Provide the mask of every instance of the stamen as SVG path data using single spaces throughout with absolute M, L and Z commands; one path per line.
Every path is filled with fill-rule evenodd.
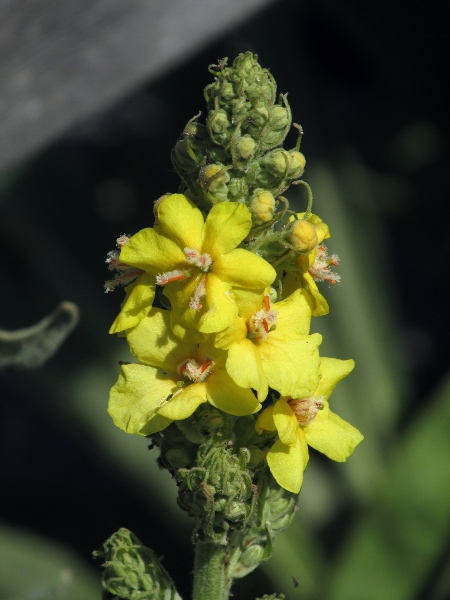
M 278 312 L 273 310 L 270 303 L 270 298 L 267 294 L 263 296 L 262 308 L 251 316 L 248 323 L 248 332 L 247 337 L 256 341 L 264 340 L 267 336 L 276 326 L 276 321 Z
M 188 271 L 180 269 L 175 270 L 160 274 L 156 276 L 156 283 L 161 286 L 170 283 L 188 278 L 192 274 Z
M 107 255 L 106 261 L 109 270 L 116 271 L 114 278 L 105 282 L 105 293 L 113 292 L 118 286 L 126 286 L 133 281 L 143 273 L 143 270 L 135 268 L 120 261 L 120 249 L 131 239 L 125 233 L 116 240 L 117 249 L 111 250 Z
M 195 289 L 194 294 L 190 299 L 189 307 L 195 310 L 200 310 L 203 306 L 200 301 L 206 294 L 206 275 L 204 274 L 199 281 Z
M 333 285 L 340 282 L 341 279 L 339 275 L 331 271 L 330 266 L 338 266 L 339 260 L 338 256 L 334 254 L 329 257 L 328 255 L 326 246 L 321 245 L 317 247 L 315 260 L 309 271 L 309 272 L 315 281 L 326 281 Z
M 186 261 L 190 264 L 194 265 L 204 272 L 207 272 L 212 264 L 212 260 L 211 256 L 207 253 L 201 254 L 195 249 L 188 248 L 184 248 L 184 252 L 186 257 Z
M 208 376 L 213 368 L 215 363 L 212 359 L 207 357 L 203 364 L 199 364 L 196 360 L 191 358 L 184 361 L 178 366 L 178 371 L 182 376 L 187 378 L 194 382 L 203 382 Z
M 316 398 L 314 397 L 299 399 L 292 399 L 288 400 L 288 403 L 291 407 L 300 426 L 307 426 L 313 421 L 319 410 L 324 409 L 324 396 L 320 396 Z

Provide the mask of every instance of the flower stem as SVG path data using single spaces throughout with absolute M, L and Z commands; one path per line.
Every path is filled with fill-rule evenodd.
M 227 561 L 228 550 L 227 546 L 219 545 L 213 542 L 204 542 L 198 541 L 196 545 L 194 571 L 193 600 L 228 600 L 232 581 L 230 579 L 227 573 L 228 559 Z

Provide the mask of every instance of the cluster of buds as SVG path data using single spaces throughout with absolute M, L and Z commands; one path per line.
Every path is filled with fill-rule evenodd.
M 201 123 L 198 116 L 190 120 L 174 149 L 172 157 L 173 163 L 184 184 L 183 193 L 197 201 L 205 210 L 213 204 L 225 201 L 244 202 L 253 213 L 255 223 L 271 221 L 276 208 L 275 198 L 302 176 L 305 165 L 305 157 L 299 152 L 301 129 L 298 125 L 299 135 L 297 147 L 288 151 L 281 147 L 292 125 L 291 111 L 286 96 L 282 94 L 277 98 L 275 81 L 269 71 L 261 67 L 252 53 L 247 52 L 237 57 L 232 66 L 227 66 L 227 59 L 209 68 L 215 76 L 215 81 L 206 87 L 205 94 L 208 112 L 205 123 Z

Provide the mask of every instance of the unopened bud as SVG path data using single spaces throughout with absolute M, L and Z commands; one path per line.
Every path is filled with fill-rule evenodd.
M 250 208 L 256 221 L 265 222 L 271 220 L 274 214 L 275 210 L 275 199 L 272 193 L 268 191 L 263 191 L 260 193 L 255 192 L 250 202 Z
M 296 250 L 302 253 L 306 253 L 311 251 L 318 245 L 318 238 L 315 226 L 307 221 L 300 219 L 293 222 L 292 223 L 289 234 L 289 241 Z
M 229 136 L 229 129 L 231 125 L 230 121 L 226 112 L 221 109 L 217 109 L 219 110 L 211 111 L 207 120 L 208 126 L 211 132 L 211 135 L 215 143 L 221 143 L 227 140 Z
M 266 170 L 273 175 L 277 177 L 285 177 L 287 173 L 290 168 L 290 162 L 291 162 L 289 154 L 287 151 L 280 149 L 269 153 L 263 158 L 262 163 Z
M 237 150 L 239 154 L 244 160 L 248 160 L 252 158 L 255 152 L 256 146 L 256 142 L 251 136 L 246 134 L 239 139 L 237 146 Z
M 230 177 L 226 169 L 220 164 L 210 164 L 205 166 L 200 170 L 199 177 L 199 181 L 202 188 L 209 192 L 213 193 L 229 181 Z
M 282 130 L 288 126 L 290 120 L 289 118 L 289 114 L 288 110 L 284 107 L 279 105 L 276 105 L 272 107 L 271 106 L 269 119 L 271 125 L 273 129 L 278 130 Z
M 288 173 L 289 179 L 296 179 L 300 178 L 303 174 L 306 162 L 306 160 L 303 154 L 294 150 L 289 151 L 290 157 L 290 167 Z

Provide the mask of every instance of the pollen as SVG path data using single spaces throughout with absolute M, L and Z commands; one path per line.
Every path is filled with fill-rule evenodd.
M 324 396 L 320 396 L 316 398 L 314 397 L 299 399 L 292 399 L 288 400 L 288 403 L 291 407 L 300 426 L 307 426 L 313 421 L 319 410 L 324 409 Z
M 198 363 L 194 358 L 190 358 L 182 362 L 178 367 L 178 373 L 184 377 L 189 379 L 194 382 L 199 383 L 205 381 L 208 376 L 213 368 L 215 363 L 212 359 L 207 357 L 204 363 Z

